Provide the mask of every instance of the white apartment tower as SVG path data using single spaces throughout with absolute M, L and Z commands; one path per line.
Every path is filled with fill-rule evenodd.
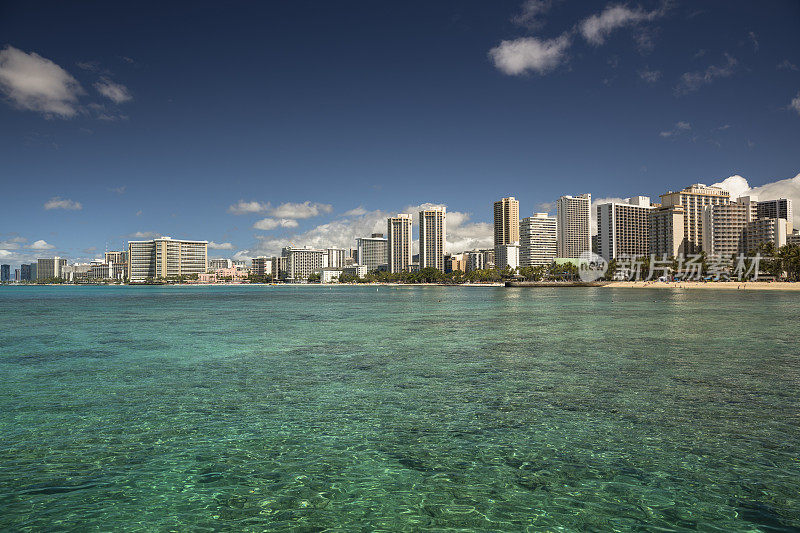
M 408 271 L 412 262 L 412 224 L 413 218 L 411 214 L 398 214 L 397 216 L 388 218 L 387 223 L 388 265 L 389 271 L 393 273 Z
M 569 196 L 563 196 L 558 199 L 557 206 L 558 256 L 562 258 L 578 258 L 583 252 L 591 251 L 590 216 L 591 194 L 583 194 L 577 197 Z
M 446 236 L 446 208 L 441 206 L 419 211 L 419 263 L 420 269 L 430 267 L 444 272 L 444 260 Z
M 546 213 L 534 213 L 533 217 L 527 217 L 521 220 L 519 233 L 520 237 L 520 250 L 519 265 L 523 267 L 527 266 L 550 265 L 557 256 L 557 221 L 555 217 L 551 217 Z
M 597 205 L 598 240 L 599 248 L 596 252 L 605 259 L 609 261 L 620 256 L 637 257 L 648 256 L 650 248 L 650 213 L 652 209 L 649 197 L 637 196 L 629 199 L 627 203 L 613 202 Z

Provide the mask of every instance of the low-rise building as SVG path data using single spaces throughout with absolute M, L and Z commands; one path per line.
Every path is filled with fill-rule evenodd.
M 344 270 L 338 267 L 326 267 L 321 270 L 320 275 L 320 283 L 331 283 L 338 282 L 339 278 Z
M 520 248 L 518 244 L 504 244 L 495 247 L 495 266 L 499 269 L 504 269 L 508 267 L 515 271 L 519 266 L 519 250 Z

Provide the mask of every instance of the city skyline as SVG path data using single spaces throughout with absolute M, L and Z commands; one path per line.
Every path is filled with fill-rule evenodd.
M 800 8 L 786 1 L 765 9 L 747 4 L 696 11 L 691 3 L 595 4 L 575 7 L 560 3 L 519 1 L 488 6 L 477 3 L 410 4 L 383 8 L 362 4 L 345 14 L 332 7 L 275 5 L 165 9 L 146 43 L 137 32 L 142 14 L 91 5 L 40 4 L 50 15 L 71 22 L 63 28 L 42 28 L 38 9 L 6 5 L 0 23 L 5 39 L 0 45 L 0 136 L 5 175 L 0 230 L 0 263 L 16 265 L 55 255 L 86 262 L 135 240 L 164 236 L 210 240 L 209 257 L 247 257 L 278 254 L 283 246 L 353 247 L 356 238 L 386 231 L 386 217 L 439 205 L 447 206 L 447 252 L 492 247 L 492 201 L 512 195 L 520 200 L 520 219 L 541 211 L 553 214 L 560 195 L 592 193 L 592 219 L 597 204 L 639 195 L 652 197 L 696 183 L 724 184 L 732 194 L 800 200 L 796 146 L 800 131 L 800 40 L 793 30 Z M 332 50 L 310 45 L 299 37 L 307 26 L 315 29 Z M 221 22 L 211 45 L 207 32 L 211 20 Z M 68 37 L 75 31 L 87 37 L 79 44 Z M 170 33 L 179 19 L 183 29 Z

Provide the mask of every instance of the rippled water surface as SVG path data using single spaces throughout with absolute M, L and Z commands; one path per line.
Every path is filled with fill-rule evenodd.
M 0 530 L 301 530 L 394 531 L 427 529 L 797 531 L 800 526 L 800 294 L 772 292 L 568 289 L 309 287 L 1 287 L 0 292 Z

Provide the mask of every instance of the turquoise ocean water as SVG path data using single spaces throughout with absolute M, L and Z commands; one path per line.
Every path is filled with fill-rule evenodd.
M 775 292 L 401 287 L 69 287 L 1 287 L 0 300 L 0 529 L 38 531 L 257 531 L 293 529 L 299 531 L 531 530 L 792 531 L 800 530 L 800 294 Z

